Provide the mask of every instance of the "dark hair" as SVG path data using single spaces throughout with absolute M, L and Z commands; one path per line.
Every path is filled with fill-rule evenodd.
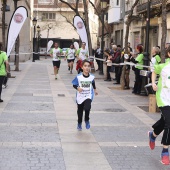
M 168 53 L 170 53 L 170 45 L 166 50 L 165 58 L 169 58 Z
M 160 50 L 160 46 L 155 46 L 158 47 Z
M 117 45 L 117 47 L 121 48 L 121 45 Z
M 82 67 L 85 63 L 89 63 L 90 65 L 91 67 L 91 65 L 90 61 L 86 60 L 83 60 L 82 65 Z
M 86 45 L 86 43 L 84 42 L 81 43 Z
M 141 53 L 143 52 L 143 47 L 140 43 L 138 46 L 137 44 L 137 48 L 140 54 Z

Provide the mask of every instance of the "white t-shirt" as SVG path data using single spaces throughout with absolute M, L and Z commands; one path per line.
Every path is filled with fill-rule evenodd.
M 89 50 L 85 49 L 80 48 L 77 52 L 78 53 L 78 57 L 82 60 L 88 59 L 88 51 Z
M 75 49 L 73 49 L 69 48 L 70 49 L 67 49 L 66 53 L 68 61 L 69 60 L 71 60 L 75 58 Z
M 60 55 L 62 52 L 63 51 L 59 48 L 55 49 L 57 48 L 53 48 L 51 52 L 51 53 L 53 57 L 53 61 L 60 61 Z
M 95 79 L 94 75 L 90 74 L 89 77 L 84 77 L 82 73 L 80 73 L 80 74 L 76 76 L 76 77 L 72 82 L 72 84 L 78 86 L 84 90 L 81 93 L 77 91 L 76 98 L 77 103 L 79 104 L 83 103 L 86 99 L 90 99 L 93 100 L 94 94 L 94 90 L 92 84 L 94 81 L 94 77 Z

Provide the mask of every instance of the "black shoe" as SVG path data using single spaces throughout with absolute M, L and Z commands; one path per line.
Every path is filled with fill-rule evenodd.
M 70 71 L 70 67 L 68 67 L 69 72 Z
M 116 80 L 116 78 L 112 79 L 115 80 Z
M 106 81 L 110 81 L 107 79 L 103 80 Z
M 113 81 L 110 79 L 108 79 L 108 81 Z
M 115 83 L 112 84 L 121 84 L 117 82 Z
M 2 98 L 1 100 L 0 98 L 0 102 L 3 102 Z

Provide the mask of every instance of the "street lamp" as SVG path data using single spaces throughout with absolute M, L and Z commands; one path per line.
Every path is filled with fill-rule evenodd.
M 36 51 L 36 36 L 35 38 L 36 34 L 36 29 L 37 19 L 34 17 L 32 21 L 34 28 L 33 41 L 33 57 L 32 62 L 36 62 L 35 61 L 36 56 L 34 52 Z
M 40 32 L 41 30 L 39 24 L 37 27 L 37 49 L 38 55 L 37 53 L 37 58 L 39 61 L 39 55 L 40 57 L 39 50 L 39 45 L 40 41 L 39 43 L 40 39 Z
M 102 28 L 101 43 L 101 53 L 100 56 L 101 54 L 100 58 L 103 59 L 104 51 L 104 10 L 106 9 L 107 5 L 107 0 L 101 0 L 101 4 L 102 18 Z M 103 75 L 103 61 L 100 61 L 100 70 L 99 74 L 102 75 Z
M 47 34 L 47 40 L 46 53 L 45 59 L 47 59 L 47 54 L 48 44 L 49 32 L 50 28 L 51 29 L 53 25 L 50 23 L 49 25 L 48 23 Z

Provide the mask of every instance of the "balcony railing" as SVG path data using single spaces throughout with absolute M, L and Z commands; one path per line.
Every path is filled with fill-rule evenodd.
M 137 13 L 141 13 L 146 11 L 147 9 L 148 2 L 144 3 L 143 3 L 137 6 Z M 151 2 L 151 6 L 161 5 L 161 0 L 154 0 L 152 1 Z

